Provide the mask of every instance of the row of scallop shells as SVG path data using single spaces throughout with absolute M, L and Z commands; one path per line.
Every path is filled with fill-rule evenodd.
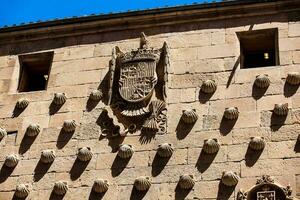
M 53 103 L 56 105 L 62 105 L 66 102 L 67 98 L 65 93 L 54 93 Z M 90 99 L 94 101 L 98 101 L 102 99 L 103 95 L 102 91 L 100 90 L 93 90 L 90 94 Z M 18 100 L 16 104 L 16 108 L 21 109 L 25 109 L 29 104 L 29 100 L 25 98 L 22 98 Z

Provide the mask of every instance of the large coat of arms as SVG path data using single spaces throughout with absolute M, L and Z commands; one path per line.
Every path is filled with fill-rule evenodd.
M 141 33 L 140 46 L 137 50 L 133 50 L 129 52 L 123 52 L 117 47 L 113 48 L 112 58 L 109 71 L 110 79 L 108 97 L 108 103 L 115 112 L 117 114 L 123 119 L 119 121 L 124 122 L 125 126 L 137 127 L 139 130 L 162 134 L 166 132 L 166 87 L 169 63 L 168 48 L 166 42 L 161 49 L 155 49 L 150 47 L 147 39 L 144 33 Z

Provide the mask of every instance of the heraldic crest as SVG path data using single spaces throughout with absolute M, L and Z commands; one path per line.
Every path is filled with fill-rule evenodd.
M 167 44 L 165 42 L 162 48 L 158 49 L 151 48 L 145 34 L 141 32 L 140 46 L 137 50 L 133 50 L 129 52 L 123 52 L 117 47 L 113 48 L 112 57 L 109 70 L 109 81 L 108 103 L 116 114 L 122 117 L 122 122 L 130 124 L 139 129 L 139 128 L 144 131 L 162 134 L 166 132 L 166 87 L 169 63 L 169 56 Z

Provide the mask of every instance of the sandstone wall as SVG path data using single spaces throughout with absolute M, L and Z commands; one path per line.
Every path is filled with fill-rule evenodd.
M 21 159 L 13 172 L 2 168 L 0 175 L 0 200 L 12 199 L 16 185 L 22 183 L 29 183 L 31 192 L 28 199 L 50 199 L 53 184 L 59 180 L 68 181 L 69 190 L 63 199 L 81 199 L 96 198 L 90 193 L 95 178 L 109 179 L 111 186 L 102 199 L 150 199 L 235 199 L 237 192 L 240 188 L 248 189 L 254 185 L 258 177 L 265 174 L 273 176 L 280 184 L 292 186 L 294 195 L 300 197 L 300 160 L 298 136 L 300 132 L 300 89 L 292 89 L 285 84 L 287 73 L 293 71 L 300 71 L 300 23 L 289 20 L 287 15 L 278 15 L 239 19 L 223 20 L 171 26 L 149 29 L 107 33 L 25 43 L 1 47 L 1 52 L 11 52 L 0 56 L 0 126 L 8 131 L 19 131 L 4 138 L 0 144 L 0 167 L 4 164 L 5 157 L 10 154 L 19 154 Z M 105 84 L 112 47 L 117 45 L 124 51 L 138 48 L 140 31 L 145 31 L 152 46 L 160 49 L 165 40 L 170 48 L 170 67 L 167 104 L 168 114 L 168 134 L 156 136 L 147 141 L 137 134 L 128 135 L 123 141 L 99 139 L 101 129 L 96 123 L 103 107 L 107 107 L 103 102 L 93 105 L 87 104 L 90 92 L 99 87 L 105 90 Z M 279 41 L 280 66 L 245 69 L 240 69 L 239 64 L 240 46 L 235 32 L 261 29 L 278 27 Z M 19 63 L 17 53 L 32 53 L 45 50 L 54 50 L 54 56 L 47 91 L 16 93 L 19 74 Z M 178 126 L 182 110 L 188 108 L 195 108 L 199 116 L 196 124 L 188 130 Z M 179 176 L 184 173 L 193 174 L 197 182 L 191 192 L 175 191 Z M 164 142 L 173 143 L 175 152 L 168 162 L 162 162 L 155 157 L 157 145 Z M 224 188 L 220 183 L 222 172 L 228 170 L 236 171 L 241 178 L 235 189 Z M 120 142 L 130 144 L 134 147 L 135 152 L 127 165 L 121 162 L 117 157 L 116 148 Z M 201 154 L 204 139 L 217 138 L 222 146 L 214 158 Z M 142 195 L 132 190 L 134 179 L 143 175 L 152 177 L 152 185 L 149 191 Z M 257 74 L 268 74 L 271 80 L 271 85 L 262 97 L 252 87 Z M 251 136 L 263 136 L 266 140 L 266 146 L 260 155 L 246 153 Z M 201 83 L 207 79 L 215 79 L 218 84 L 218 89 L 211 98 L 207 99 L 199 94 Z M 289 103 L 290 111 L 285 121 L 279 121 L 271 117 L 274 103 Z M 55 92 L 65 92 L 68 100 L 57 113 L 50 115 L 49 108 Z M 222 121 L 224 109 L 229 106 L 237 106 L 241 114 L 233 127 Z M 75 162 L 78 147 L 90 146 L 93 153 L 93 159 L 86 165 Z M 53 164 L 47 168 L 39 163 L 40 152 L 45 149 L 55 149 L 57 156 Z M 39 123 L 43 129 L 34 141 L 26 139 L 23 135 L 30 122 Z M 75 119 L 79 124 L 74 134 L 70 136 L 61 135 L 61 127 L 65 119 Z M 25 96 L 30 102 L 28 107 L 17 117 L 11 117 L 16 101 Z

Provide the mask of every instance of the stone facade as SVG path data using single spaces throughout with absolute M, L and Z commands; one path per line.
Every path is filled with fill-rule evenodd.
M 169 23 L 160 24 L 159 19 L 164 18 L 164 14 L 157 14 L 156 26 L 130 23 L 121 26 L 120 31 L 112 30 L 120 25 L 98 27 L 100 33 L 75 32 L 64 35 L 60 32 L 55 39 L 51 34 L 60 28 L 65 29 L 76 26 L 75 31 L 80 25 L 59 25 L 55 27 L 38 27 L 34 29 L 12 31 L 11 37 L 4 31 L 0 32 L 0 127 L 9 133 L 0 141 L 0 200 L 8 200 L 14 198 L 17 185 L 26 192 L 28 187 L 30 192 L 27 199 L 41 200 L 48 199 L 116 199 L 120 200 L 133 199 L 166 200 L 177 199 L 237 199 L 240 189 L 246 191 L 255 186 L 257 179 L 264 175 L 271 175 L 277 183 L 285 187 L 290 185 L 292 189 L 292 196 L 300 198 L 300 151 L 299 147 L 300 121 L 300 94 L 298 86 L 291 86 L 286 83 L 286 78 L 289 72 L 300 72 L 300 41 L 299 2 L 289 0 L 272 2 L 243 4 L 219 3 L 213 12 L 221 14 L 217 17 L 208 16 L 199 20 L 191 17 L 189 21 L 183 16 L 188 15 L 184 9 L 177 13 L 178 17 Z M 113 47 L 118 46 L 124 53 L 139 48 L 140 39 L 139 34 L 144 31 L 151 46 L 160 49 L 165 41 L 168 45 L 170 62 L 167 77 L 166 105 L 167 109 L 167 134 L 145 135 L 138 131 L 129 132 L 125 137 L 119 136 L 108 138 L 102 137 L 101 114 L 104 109 L 108 111 L 108 115 L 123 132 L 127 127 L 115 116 L 107 102 L 109 68 Z M 280 66 L 240 69 L 240 45 L 236 32 L 265 29 L 278 28 L 278 35 Z M 54 51 L 53 61 L 46 91 L 17 93 L 20 66 L 18 59 L 19 54 L 42 52 L 43 51 Z M 256 76 L 261 74 L 267 74 L 270 80 L 270 86 L 262 95 L 253 86 Z M 239 178 L 236 186 L 225 186 L 222 182 L 223 171 L 234 171 Z M 54 93 L 65 93 L 67 100 L 56 112 L 50 112 Z M 182 110 L 195 109 L 198 118 L 195 123 L 190 124 L 182 123 Z M 203 82 L 211 79 L 217 83 L 217 90 L 211 94 L 205 94 L 200 91 Z M 288 103 L 288 115 L 282 118 L 273 115 L 274 104 Z M 133 153 L 129 159 L 123 159 L 118 156 L 119 144 L 132 145 Z M 202 151 L 204 144 L 209 138 L 219 143 L 217 153 L 209 154 Z M 264 150 L 255 151 L 248 147 L 252 137 L 264 137 Z M 224 120 L 223 114 L 226 107 L 237 107 L 239 112 L 237 120 Z M 171 157 L 161 157 L 156 154 L 158 146 L 165 143 L 171 144 Z M 23 97 L 30 102 L 23 112 L 13 117 L 16 102 Z M 190 190 L 179 189 L 177 185 L 181 175 L 188 175 L 188 181 L 194 184 Z M 5 157 L 14 153 L 20 160 L 15 168 L 5 168 Z M 28 126 L 33 123 L 38 124 L 41 131 L 32 139 L 25 134 Z M 75 131 L 66 134 L 62 131 L 65 120 L 75 120 Z M 99 88 L 103 93 L 103 98 L 98 102 L 90 101 L 90 92 Z M 47 155 L 55 160 L 48 163 L 41 162 L 41 151 L 50 150 Z M 136 190 L 134 184 L 142 184 L 141 188 L 146 187 L 149 179 L 152 184 L 147 192 Z M 224 8 L 237 9 L 244 14 L 226 13 Z M 200 8 L 195 11 L 208 12 L 210 8 Z M 57 190 L 66 193 L 63 197 L 55 194 Z M 247 6 L 256 12 L 250 13 L 246 12 Z M 83 156 L 84 163 L 78 159 L 77 154 Z M 55 183 L 62 188 L 53 190 Z M 97 195 L 96 190 L 107 191 Z M 125 16 L 123 20 L 130 20 L 130 16 Z M 167 14 L 171 16 L 174 11 L 170 10 Z M 141 16 L 146 18 L 147 13 Z

